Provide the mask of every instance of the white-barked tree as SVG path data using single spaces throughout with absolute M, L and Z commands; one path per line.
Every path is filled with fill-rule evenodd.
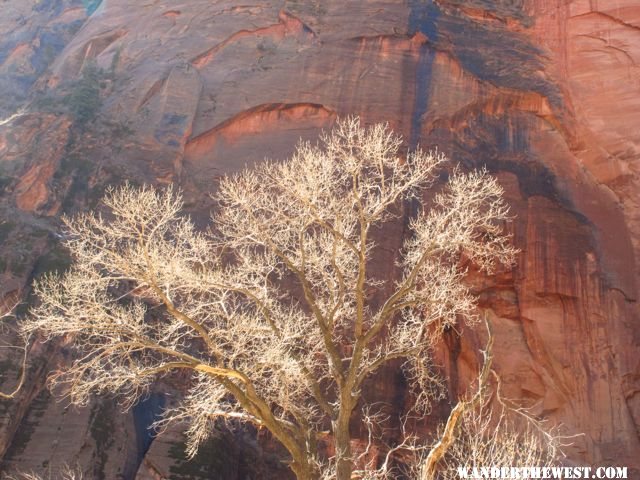
M 123 186 L 109 190 L 104 199 L 105 211 L 66 219 L 65 242 L 75 261 L 67 273 L 46 276 L 34 286 L 40 301 L 21 326 L 26 335 L 37 332 L 46 338 L 65 337 L 77 350 L 74 364 L 53 376 L 54 384 L 63 384 L 74 403 L 85 404 L 93 394 L 116 393 L 129 404 L 134 404 L 157 378 L 179 370 L 190 372 L 191 388 L 178 406 L 166 412 L 162 422 L 188 420 L 189 452 L 194 453 L 218 420 L 248 422 L 268 430 L 287 451 L 291 468 L 299 480 L 323 478 L 350 479 L 355 470 L 366 476 L 353 451 L 350 423 L 364 412 L 363 382 L 389 361 L 399 359 L 414 390 L 417 410 L 429 404 L 436 380 L 431 364 L 432 348 L 444 330 L 462 320 L 473 325 L 478 319 L 475 299 L 463 282 L 467 263 L 490 273 L 499 265 L 512 265 L 516 253 L 504 228 L 509 216 L 501 185 L 484 171 L 463 173 L 454 169 L 443 187 L 436 184 L 447 159 L 440 153 L 417 150 L 402 156 L 402 139 L 382 124 L 364 128 L 356 117 L 341 121 L 315 145 L 301 142 L 290 160 L 267 162 L 222 180 L 216 193 L 217 204 L 210 229 L 201 232 L 182 211 L 183 202 L 177 189 Z M 408 223 L 410 234 L 395 257 L 402 272 L 395 281 L 375 275 L 370 267 L 381 251 L 373 239 L 384 225 L 396 226 L 408 200 L 420 210 Z M 329 430 L 333 449 L 321 446 Z M 425 201 L 425 189 L 439 189 Z M 393 272 L 393 264 L 376 271 Z M 324 451 L 336 452 L 325 459 Z

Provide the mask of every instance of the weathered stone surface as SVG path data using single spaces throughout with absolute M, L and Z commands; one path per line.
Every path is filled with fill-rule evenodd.
M 517 268 L 488 279 L 474 274 L 469 278 L 496 332 L 495 362 L 505 396 L 526 404 L 553 422 L 562 422 L 570 433 L 583 433 L 569 450 L 570 460 L 580 463 L 616 463 L 639 469 L 640 385 L 640 338 L 638 297 L 640 246 L 640 99 L 640 3 L 636 0 L 611 2 L 543 0 L 497 1 L 476 0 L 394 1 L 261 1 L 250 5 L 202 0 L 139 2 L 107 0 L 103 3 L 58 0 L 8 1 L 0 18 L 0 73 L 11 82 L 0 81 L 0 94 L 15 101 L 0 105 L 4 119 L 23 107 L 27 113 L 0 125 L 0 213 L 11 223 L 1 244 L 0 297 L 22 291 L 34 276 L 61 263 L 61 255 L 46 254 L 56 242 L 57 214 L 91 207 L 105 185 L 127 178 L 142 182 L 181 184 L 195 220 L 208 219 L 209 196 L 220 176 L 267 158 L 288 156 L 299 138 L 311 139 L 339 115 L 358 114 L 367 122 L 387 121 L 413 145 L 436 146 L 465 167 L 487 166 L 504 184 L 516 218 L 512 227 L 515 241 L 522 251 Z M 54 455 L 47 447 L 59 437 L 51 425 L 61 425 L 62 408 L 39 396 L 44 372 L 35 368 L 24 396 L 1 425 L 0 441 L 11 450 L 19 424 L 44 414 L 21 454 L 5 455 L 5 461 L 24 469 L 39 468 Z M 119 430 L 107 451 L 110 472 L 138 470 L 138 478 L 162 478 L 174 468 L 166 453 L 180 443 L 179 432 L 153 441 L 147 455 Z M 477 351 L 484 343 L 483 331 L 449 338 L 438 353 L 453 397 L 477 371 Z M 99 107 L 93 120 L 80 126 L 67 98 L 83 71 L 94 64 L 102 68 Z M 89 471 L 99 449 L 87 439 L 91 415 L 86 411 L 64 426 L 65 435 L 76 437 L 63 454 Z M 385 371 L 367 386 L 367 393 L 403 409 L 409 401 L 398 372 Z M 64 360 L 56 347 L 38 353 L 53 366 Z M 400 228 L 382 235 L 392 249 L 402 242 Z M 394 276 L 391 256 L 375 266 L 375 271 Z M 116 417 L 124 432 L 131 432 L 134 415 Z
M 2 35 L 0 42 L 0 88 L 3 94 L 0 103 L 0 117 L 10 114 L 28 98 L 30 89 L 38 80 L 88 17 L 82 0 L 68 0 L 46 1 L 27 0 L 22 2 L 12 1 L 3 3 L 0 18 L 0 31 Z
M 26 134 L 37 133 L 37 138 L 29 139 L 28 147 L 30 156 L 26 172 L 21 174 L 13 192 L 15 199 L 16 206 L 23 211 L 49 215 L 57 213 L 59 205 L 54 203 L 46 208 L 52 197 L 50 189 L 53 176 L 58 169 L 65 153 L 65 147 L 68 141 L 68 132 L 71 121 L 62 121 L 58 118 L 42 119 L 37 119 L 39 126 L 31 125 Z

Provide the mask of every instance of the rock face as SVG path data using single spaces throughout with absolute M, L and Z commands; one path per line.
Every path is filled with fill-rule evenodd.
M 486 166 L 504 185 L 515 216 L 512 234 L 522 252 L 515 271 L 488 279 L 470 278 L 496 333 L 495 366 L 503 381 L 503 395 L 524 403 L 553 422 L 563 422 L 569 434 L 581 433 L 567 453 L 577 464 L 615 464 L 640 469 L 640 310 L 638 303 L 640 264 L 640 88 L 640 1 L 609 2 L 552 0 L 482 0 L 262 1 L 240 6 L 237 2 L 200 0 L 134 2 L 127 0 L 7 0 L 0 16 L 0 99 L 0 115 L 0 213 L 0 296 L 9 300 L 26 291 L 30 281 L 44 271 L 64 267 L 68 259 L 55 243 L 59 215 L 92 207 L 106 185 L 127 178 L 140 182 L 181 184 L 195 219 L 207 220 L 208 196 L 220 176 L 264 159 L 287 157 L 300 137 L 312 139 L 340 115 L 358 114 L 367 122 L 388 121 L 412 146 L 436 147 L 468 168 Z M 3 469 L 56 469 L 61 463 L 78 464 L 92 478 L 243 478 L 249 467 L 240 463 L 225 473 L 189 467 L 169 453 L 181 442 L 179 431 L 162 440 L 145 437 L 143 410 L 119 415 L 108 399 L 73 414 L 44 392 L 45 371 L 66 360 L 64 346 L 35 349 L 27 387 L 17 402 L 3 406 L 0 439 Z M 469 332 L 444 344 L 439 354 L 453 397 L 477 370 L 477 349 L 483 345 L 482 333 Z M 401 386 L 391 372 L 378 378 L 370 390 L 400 406 Z M 256 456 L 257 472 L 278 471 L 264 451 L 237 440 Z M 6 389 L 15 381 L 18 359 L 6 358 L 2 364 Z M 391 272 L 393 261 L 375 267 Z M 388 233 L 399 243 L 401 231 Z

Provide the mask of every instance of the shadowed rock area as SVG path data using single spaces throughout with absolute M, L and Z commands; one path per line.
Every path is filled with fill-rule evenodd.
M 501 180 L 514 213 L 513 234 L 521 253 L 514 271 L 488 278 L 472 274 L 470 280 L 495 331 L 495 367 L 502 380 L 503 396 L 532 407 L 533 412 L 565 426 L 567 434 L 578 434 L 566 453 L 573 464 L 628 465 L 631 479 L 640 474 L 640 310 L 638 302 L 640 230 L 640 1 L 609 2 L 552 0 L 261 1 L 241 5 L 233 1 L 194 0 L 139 2 L 128 0 L 5 0 L 0 7 L 0 302 L 29 297 L 30 281 L 47 271 L 64 269 L 70 260 L 59 244 L 60 216 L 95 207 L 106 186 L 128 179 L 136 183 L 177 184 L 183 189 L 190 214 L 204 225 L 219 177 L 266 158 L 288 157 L 299 139 L 313 139 L 339 116 L 357 113 L 367 123 L 386 121 L 413 146 L 437 147 L 464 167 L 485 167 Z M 249 432 L 215 436 L 192 462 L 184 457 L 182 433 L 176 428 L 157 438 L 144 430 L 165 403 L 162 387 L 145 403 L 124 414 L 113 399 L 103 398 L 82 410 L 57 401 L 45 388 L 46 373 L 71 360 L 65 343 L 33 345 L 26 385 L 16 402 L 0 402 L 0 470 L 55 471 L 64 463 L 81 468 L 89 479 L 286 478 L 277 449 Z M 476 374 L 483 333 L 467 332 L 460 338 L 451 336 L 437 354 L 448 377 L 451 401 Z M 367 395 L 402 410 L 409 402 L 400 373 L 387 369 L 367 385 Z M 0 358 L 3 391 L 16 385 L 21 357 L 2 348 Z M 381 232 L 391 251 L 401 245 L 403 230 Z M 397 274 L 391 255 L 373 267 L 390 278 Z M 7 342 L 17 341 L 9 325 L 2 335 Z M 449 401 L 434 411 L 446 419 Z

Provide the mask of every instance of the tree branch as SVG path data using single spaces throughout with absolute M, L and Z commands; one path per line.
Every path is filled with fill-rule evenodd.
M 493 358 L 492 351 L 494 339 L 488 320 L 484 319 L 489 334 L 489 338 L 483 354 L 484 360 L 478 379 L 478 389 L 470 400 L 460 400 L 451 412 L 447 420 L 444 431 L 439 440 L 430 451 L 422 466 L 420 474 L 420 480 L 431 480 L 435 479 L 437 465 L 447 452 L 456 439 L 456 429 L 464 413 L 468 410 L 475 407 L 481 401 L 491 370 L 491 366 Z

